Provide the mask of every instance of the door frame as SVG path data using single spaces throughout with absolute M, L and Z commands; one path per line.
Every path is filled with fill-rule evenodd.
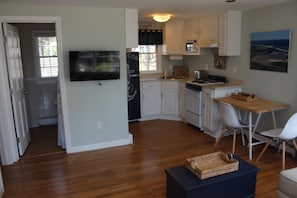
M 59 69 L 59 78 L 58 80 L 60 84 L 61 98 L 63 117 L 63 125 L 65 134 L 66 148 L 67 154 L 70 149 L 70 145 L 69 123 L 67 103 L 66 94 L 64 66 L 62 42 L 61 18 L 53 16 L 0 16 L 0 58 L 0 111 L 4 113 L 0 117 L 0 151 L 1 161 L 3 165 L 11 164 L 19 160 L 19 157 L 15 132 L 15 128 L 13 120 L 13 115 L 12 106 L 10 98 L 9 82 L 8 80 L 6 58 L 5 52 L 3 32 L 2 23 L 54 23 L 55 25 L 56 34 L 58 45 Z

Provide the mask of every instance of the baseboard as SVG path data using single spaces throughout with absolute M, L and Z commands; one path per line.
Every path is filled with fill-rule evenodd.
M 101 149 L 113 147 L 122 146 L 126 145 L 133 144 L 133 135 L 131 134 L 128 135 L 130 136 L 126 139 L 118 140 L 116 141 L 106 142 L 95 144 L 80 146 L 76 146 L 72 147 L 66 151 L 68 152 L 66 153 L 74 153 L 88 151 L 96 150 Z

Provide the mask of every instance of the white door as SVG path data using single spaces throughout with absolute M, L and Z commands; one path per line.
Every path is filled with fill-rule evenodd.
M 14 116 L 14 121 L 17 139 L 18 145 L 19 154 L 21 157 L 24 153 L 30 141 L 30 135 L 28 125 L 25 102 L 25 95 L 23 75 L 21 54 L 19 34 L 17 28 L 9 24 L 3 24 L 5 41 L 6 55 L 8 70 L 9 82 L 10 90 L 12 105 Z
M 4 188 L 2 175 L 1 166 L 0 169 L 0 197 L 2 197 L 4 192 Z

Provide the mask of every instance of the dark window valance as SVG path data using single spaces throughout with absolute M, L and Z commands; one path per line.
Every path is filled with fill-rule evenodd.
M 139 45 L 159 45 L 163 44 L 163 34 L 162 30 L 146 30 L 148 29 L 142 30 L 140 28 L 139 33 Z

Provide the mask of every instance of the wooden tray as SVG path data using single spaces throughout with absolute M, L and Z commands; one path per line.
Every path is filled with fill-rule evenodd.
M 231 94 L 231 98 L 232 98 L 248 102 L 251 101 L 255 101 L 259 99 L 258 97 L 257 97 L 253 94 L 241 92 L 237 93 L 233 93 Z
M 223 152 L 217 152 L 209 154 L 186 159 L 186 165 L 185 163 L 186 168 L 196 175 L 197 176 L 202 180 L 207 178 L 212 177 L 231 172 L 238 170 L 239 164 L 239 162 L 235 159 L 228 159 L 227 154 Z

